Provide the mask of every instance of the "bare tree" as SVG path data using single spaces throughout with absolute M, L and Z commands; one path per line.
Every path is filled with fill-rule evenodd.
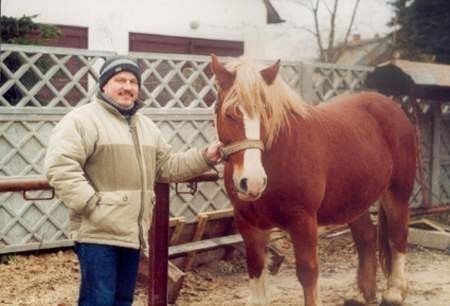
M 294 2 L 305 7 L 312 13 L 314 21 L 314 28 L 303 27 L 308 32 L 315 36 L 319 53 L 319 59 L 323 62 L 335 62 L 339 57 L 343 50 L 348 44 L 348 40 L 352 31 L 360 0 L 355 0 L 353 5 L 351 18 L 346 28 L 344 39 L 339 44 L 339 48 L 336 48 L 336 33 L 337 29 L 336 24 L 336 19 L 338 14 L 339 0 L 326 1 L 324 0 L 295 0 Z M 319 13 L 323 6 L 326 9 L 329 15 L 329 26 L 328 39 L 325 40 L 321 22 L 325 21 L 319 18 Z M 331 1 L 331 7 L 329 4 Z

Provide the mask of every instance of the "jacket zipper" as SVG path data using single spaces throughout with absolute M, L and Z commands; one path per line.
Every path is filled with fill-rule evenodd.
M 144 247 L 144 249 L 146 245 L 144 239 L 142 225 L 143 211 L 145 186 L 144 185 L 144 177 L 141 152 L 140 147 L 139 139 L 137 135 L 137 131 L 136 126 L 132 124 L 128 120 L 130 131 L 135 149 L 139 167 L 141 184 L 141 197 L 139 213 L 138 219 L 139 235 L 139 239 L 140 245 Z

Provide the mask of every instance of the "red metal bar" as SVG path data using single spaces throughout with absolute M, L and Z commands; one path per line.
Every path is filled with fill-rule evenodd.
M 31 190 L 43 190 L 52 189 L 47 180 L 46 176 L 8 176 L 6 177 L 0 177 L 0 192 L 19 192 Z

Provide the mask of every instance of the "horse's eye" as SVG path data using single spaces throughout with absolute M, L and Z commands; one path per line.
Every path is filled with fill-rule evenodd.
M 229 120 L 237 121 L 240 117 L 240 113 L 236 112 L 236 110 L 232 109 L 231 110 L 227 110 L 225 113 L 225 118 Z
M 235 117 L 233 113 L 228 111 L 226 113 L 225 111 L 225 116 L 226 118 L 231 120 L 235 119 Z

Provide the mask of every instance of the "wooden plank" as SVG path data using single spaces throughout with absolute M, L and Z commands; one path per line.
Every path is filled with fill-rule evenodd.
M 234 212 L 233 208 L 225 208 L 227 209 L 215 210 L 217 211 L 206 212 L 202 213 L 202 215 L 207 216 L 209 221 L 227 218 L 231 218 L 234 217 Z
M 234 234 L 232 235 L 207 239 L 199 241 L 190 242 L 183 244 L 169 247 L 169 257 L 172 258 L 178 257 L 194 252 L 209 250 L 225 246 L 229 246 L 235 244 L 243 242 L 243 240 L 240 234 Z
M 178 243 L 180 237 L 183 232 L 184 227 L 186 223 L 186 222 L 184 217 L 179 217 L 176 224 L 173 232 L 170 238 L 169 245 L 173 245 Z
M 444 232 L 448 230 L 448 226 L 444 225 L 445 224 L 440 224 L 437 222 L 429 220 L 425 218 L 421 218 L 421 219 L 410 221 L 409 224 L 411 227 L 428 230 L 433 230 L 437 231 Z
M 176 227 L 180 221 L 184 221 L 186 219 L 182 216 L 180 217 L 173 217 L 169 219 L 169 227 Z
M 201 240 L 205 231 L 206 226 L 209 216 L 205 213 L 200 213 L 198 216 L 198 220 L 196 228 L 193 237 L 192 241 L 195 242 Z M 195 251 L 193 251 L 188 253 L 184 261 L 184 271 L 189 271 L 191 268 L 196 255 Z

